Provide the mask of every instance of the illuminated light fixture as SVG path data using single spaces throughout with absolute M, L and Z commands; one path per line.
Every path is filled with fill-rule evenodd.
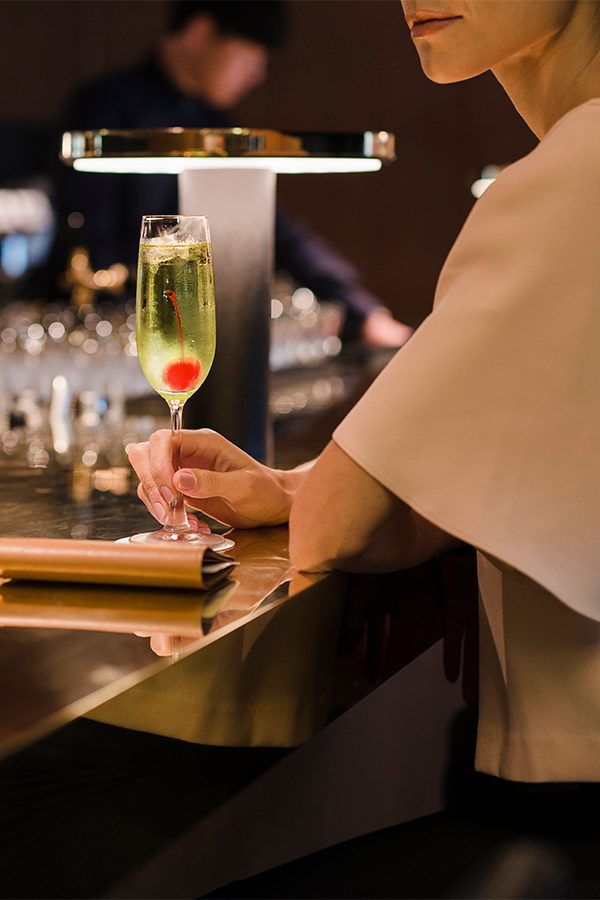
M 502 170 L 503 167 L 496 165 L 487 165 L 482 171 L 480 178 L 474 181 L 471 187 L 471 193 L 475 198 L 479 199 L 482 195 L 491 185 L 496 179 Z
M 238 157 L 219 158 L 215 157 L 177 159 L 154 157 L 139 157 L 126 159 L 90 158 L 76 160 L 73 165 L 76 170 L 83 172 L 93 172 L 129 174 L 176 174 L 193 169 L 263 169 L 267 167 L 278 174 L 339 173 L 379 171 L 382 161 L 373 159 L 304 159 L 267 157 L 262 158 L 248 157 L 242 159 Z
M 394 136 L 385 131 L 350 134 L 295 133 L 285 134 L 278 131 L 236 128 L 224 129 L 193 129 L 171 128 L 155 130 L 127 130 L 71 131 L 63 135 L 61 157 L 81 172 L 101 172 L 163 174 L 177 174 L 194 169 L 267 169 L 279 174 L 370 172 L 379 170 L 383 163 L 395 160 Z
M 355 133 L 292 133 L 246 128 L 210 129 L 171 128 L 150 130 L 119 130 L 71 131 L 63 134 L 61 158 L 81 173 L 170 174 L 178 176 L 180 214 L 208 216 L 213 250 L 217 304 L 217 356 L 204 386 L 185 404 L 186 427 L 212 427 L 260 460 L 270 460 L 271 439 L 268 412 L 270 331 L 270 288 L 273 269 L 276 174 L 343 173 L 374 172 L 395 159 L 394 135 L 386 131 Z M 174 210 L 148 209 L 146 214 L 169 214 Z

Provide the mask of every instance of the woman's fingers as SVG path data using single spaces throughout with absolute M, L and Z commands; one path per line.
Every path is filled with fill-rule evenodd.
M 162 486 L 163 490 L 158 486 L 152 473 L 150 463 L 149 442 L 134 445 L 130 448 L 129 457 L 131 463 L 138 476 L 140 482 L 137 488 L 137 494 L 152 515 L 156 518 L 159 523 L 163 524 L 167 515 L 170 502 L 174 496 L 174 490 L 172 486 L 164 490 L 166 486 Z M 188 519 L 192 530 L 207 534 L 211 533 L 210 527 L 193 515 L 189 515 Z
M 174 474 L 173 483 L 176 488 L 192 498 L 203 498 L 222 497 L 229 500 L 233 491 L 235 495 L 238 472 L 216 472 L 207 470 L 184 468 Z
M 147 495 L 141 482 L 137 484 L 136 493 L 138 497 L 144 504 L 148 510 L 152 515 L 156 517 L 155 513 L 152 507 L 152 505 Z
M 172 481 L 174 472 L 173 465 L 173 442 L 171 432 L 165 429 L 161 429 L 151 435 L 148 441 L 148 454 L 149 468 L 152 478 L 160 490 L 162 488 L 167 496 L 172 490 Z
M 138 494 L 149 510 L 162 523 L 176 491 L 180 491 L 188 503 L 210 516 L 229 525 L 243 528 L 277 524 L 287 520 L 290 502 L 289 492 L 282 485 L 277 472 L 264 466 L 220 435 L 207 429 L 195 431 L 182 431 L 181 436 L 181 468 L 174 473 L 172 455 L 172 438 L 169 431 L 163 430 L 154 433 L 147 442 L 133 445 L 129 451 L 129 458 L 140 480 Z
M 134 467 L 140 479 L 137 489 L 137 495 L 146 506 L 149 512 L 162 524 L 167 514 L 167 507 L 154 482 L 147 475 L 143 475 L 135 465 Z
M 187 513 L 188 520 L 191 530 L 196 531 L 203 534 L 212 534 L 211 529 L 209 525 L 205 522 L 199 519 L 195 516 L 191 514 Z
M 182 434 L 181 452 L 182 460 L 181 467 L 190 467 L 224 472 L 246 467 L 250 464 L 257 464 L 251 456 L 218 433 L 208 429 L 200 429 L 198 430 L 184 430 Z
M 162 522 L 167 514 L 170 505 L 174 498 L 175 494 L 172 483 L 173 471 L 170 432 L 166 430 L 162 430 L 151 435 L 149 441 L 132 445 L 128 451 L 129 460 L 139 479 L 138 495 L 146 505 L 152 515 Z
M 187 503 L 220 522 L 230 525 L 242 525 L 243 519 L 236 515 L 234 476 L 237 473 L 217 473 L 217 478 L 212 477 L 216 474 L 202 470 L 185 469 L 175 473 L 173 481 L 174 487 L 183 493 Z
M 156 655 L 162 657 L 167 656 L 171 656 L 176 648 L 178 642 L 178 638 L 168 634 L 154 634 L 150 636 L 150 644 L 151 648 Z
M 186 468 L 176 473 L 174 477 L 174 485 L 188 497 L 192 505 L 207 514 L 232 526 L 245 528 L 279 524 L 287 520 L 289 512 L 289 500 L 272 471 L 252 460 L 252 465 L 226 472 Z
M 207 429 L 203 429 L 196 431 L 182 431 L 181 436 L 181 468 L 199 468 L 209 472 L 222 473 L 235 471 L 251 465 L 258 465 L 250 456 L 220 435 Z M 156 491 L 169 502 L 168 498 L 173 489 L 173 445 L 170 431 L 162 429 L 151 435 L 147 442 L 132 445 L 129 450 L 129 459 L 145 488 L 148 496 L 154 501 Z M 178 489 L 186 491 L 181 485 Z

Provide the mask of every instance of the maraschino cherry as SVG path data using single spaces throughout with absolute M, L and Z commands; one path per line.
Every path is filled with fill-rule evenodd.
M 201 366 L 200 361 L 192 357 L 178 359 L 166 365 L 163 371 L 163 379 L 167 386 L 173 390 L 179 392 L 188 390 L 196 386 L 201 370 Z

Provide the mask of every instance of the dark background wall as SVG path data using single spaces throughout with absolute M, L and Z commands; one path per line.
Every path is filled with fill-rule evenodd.
M 298 130 L 358 131 L 383 128 L 396 134 L 398 161 L 378 174 L 279 177 L 279 195 L 286 205 L 356 264 L 367 286 L 405 320 L 418 323 L 428 312 L 440 266 L 473 202 L 468 188 L 485 164 L 510 162 L 532 149 L 536 142 L 490 74 L 460 85 L 440 86 L 428 82 L 422 73 L 403 18 L 399 0 L 289 0 L 292 28 L 288 46 L 273 56 L 269 80 L 235 110 L 235 124 Z M 0 4 L 0 29 L 3 50 L 0 65 L 0 121 L 51 122 L 75 83 L 133 62 L 150 50 L 166 18 L 166 4 L 161 0 L 3 0 Z

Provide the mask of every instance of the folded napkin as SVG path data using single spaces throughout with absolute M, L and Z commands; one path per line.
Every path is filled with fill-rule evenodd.
M 232 558 L 202 546 L 163 546 L 159 544 L 117 544 L 109 541 L 23 538 L 0 538 L 0 576 L 4 578 L 43 581 L 77 582 L 209 590 L 225 578 L 236 564 Z

